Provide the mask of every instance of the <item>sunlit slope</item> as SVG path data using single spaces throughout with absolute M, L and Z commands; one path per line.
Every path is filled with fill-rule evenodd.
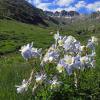
M 49 33 L 53 30 L 51 29 L 46 29 L 45 27 L 41 27 L 33 25 L 26 24 L 14 21 L 6 20 L 0 20 L 0 54 L 8 53 L 9 52 L 13 52 L 19 49 L 21 45 L 28 43 L 33 41 L 35 43 L 33 44 L 39 47 L 47 47 L 48 45 L 49 43 L 50 45 L 52 37 Z

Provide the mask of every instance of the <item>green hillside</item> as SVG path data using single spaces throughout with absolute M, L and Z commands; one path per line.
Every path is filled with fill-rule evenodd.
M 34 41 L 34 45 L 41 47 L 43 46 L 45 47 L 49 46 L 47 45 L 50 44 L 52 36 L 49 35 L 50 31 L 54 30 L 50 28 L 48 29 L 47 29 L 41 26 L 42 27 L 30 25 L 29 24 L 25 24 L 20 22 L 7 20 L 0 20 L 0 53 L 1 55 L 7 53 L 13 52 L 18 50 L 19 49 L 21 45 Z
M 100 62 L 100 46 L 98 46 L 96 52 L 97 52 L 96 63 L 97 61 L 96 67 L 95 69 L 86 71 L 81 74 L 81 78 L 82 82 L 81 83 L 81 87 L 77 90 L 73 89 L 75 88 L 70 88 L 71 83 L 72 84 L 70 80 L 66 74 L 66 80 L 62 80 L 65 84 L 59 91 L 55 92 L 56 91 L 50 92 L 47 87 L 43 88 L 42 86 L 40 90 L 41 91 L 38 91 L 36 96 L 32 96 L 31 91 L 31 89 L 29 89 L 29 91 L 24 94 L 17 94 L 16 91 L 15 85 L 21 83 L 22 79 L 30 77 L 29 76 L 29 74 L 31 70 L 31 66 L 22 58 L 20 53 L 19 50 L 22 45 L 29 43 L 33 41 L 35 47 L 41 47 L 44 49 L 50 46 L 53 42 L 53 35 L 48 34 L 51 32 L 51 31 L 55 33 L 56 32 L 56 28 L 52 27 L 47 28 L 42 26 L 43 27 L 39 26 L 31 25 L 19 22 L 12 20 L 0 20 L 0 99 L 3 100 L 40 100 L 42 97 L 42 100 L 50 100 L 54 100 L 54 98 L 58 99 L 57 98 L 65 100 L 67 99 L 70 100 L 85 100 L 90 99 L 95 100 L 100 98 L 100 66 L 99 68 Z M 77 26 L 72 27 L 71 25 L 70 27 L 70 31 L 67 31 L 66 27 L 62 27 L 64 28 L 63 31 L 61 29 L 61 34 L 64 35 L 64 34 L 68 35 L 72 35 L 76 37 L 77 39 L 81 40 L 81 42 L 85 43 L 85 41 L 92 35 L 96 35 L 99 39 L 100 37 L 100 36 L 99 32 L 94 34 L 95 33 L 91 32 L 84 34 L 81 35 L 76 33 L 73 33 L 75 30 Z M 70 85 L 66 85 L 66 84 L 70 84 Z

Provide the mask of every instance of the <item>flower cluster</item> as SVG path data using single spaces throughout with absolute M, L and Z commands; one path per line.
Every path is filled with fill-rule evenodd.
M 34 82 L 33 92 L 34 91 L 35 91 L 38 86 L 42 84 L 43 84 L 44 81 L 49 79 L 51 79 L 47 77 L 51 77 L 54 79 L 49 82 L 50 83 L 50 87 L 51 89 L 59 87 L 61 82 L 59 82 L 57 78 L 53 78 L 53 75 L 47 75 L 45 69 L 46 65 L 49 64 L 53 63 L 56 70 L 55 73 L 56 75 L 56 72 L 62 73 L 66 71 L 69 76 L 73 74 L 75 75 L 75 86 L 77 87 L 78 82 L 77 81 L 77 73 L 75 73 L 76 70 L 81 71 L 85 71 L 83 70 L 87 68 L 91 68 L 95 67 L 95 55 L 96 57 L 95 47 L 98 43 L 98 41 L 96 37 L 91 37 L 91 39 L 89 39 L 87 44 L 86 45 L 82 45 L 75 37 L 71 36 L 61 36 L 59 33 L 59 31 L 56 32 L 58 33 L 54 35 L 55 43 L 47 50 L 46 50 L 45 54 L 42 54 L 42 49 L 38 49 L 33 47 L 33 43 L 29 44 L 26 45 L 21 48 L 21 53 L 24 59 L 28 61 L 30 59 L 39 58 L 40 56 L 40 63 L 37 64 L 40 66 L 40 70 L 40 74 L 35 74 L 38 73 L 39 73 L 39 72 L 36 72 L 36 71 L 33 66 L 33 69 L 31 73 L 31 75 L 28 81 L 23 80 L 22 85 L 18 86 L 16 86 L 17 88 L 17 92 L 19 93 L 23 93 L 21 92 L 27 91 L 29 85 L 33 82 Z M 57 73 L 56 77 L 58 75 Z
M 57 44 L 57 48 L 58 48 L 62 47 L 64 52 L 63 51 L 63 56 L 59 61 L 56 68 L 57 68 L 57 69 L 61 74 L 64 70 L 65 68 L 67 72 L 70 76 L 73 72 L 73 71 L 77 69 L 82 70 L 89 67 L 94 67 L 95 61 L 96 52 L 95 51 L 95 46 L 97 43 L 97 38 L 94 37 L 94 36 L 89 39 L 87 44 L 85 45 L 81 45 L 81 43 L 74 38 L 76 37 L 71 36 L 65 37 L 67 36 L 61 37 L 63 36 L 58 35 L 58 33 L 55 35 L 57 38 L 54 37 L 58 45 Z M 59 42 L 59 41 L 62 41 L 60 45 Z
M 41 62 L 42 67 L 44 64 L 45 63 L 56 63 L 59 57 L 59 52 L 56 48 L 55 45 L 52 45 L 48 50 L 44 56 Z

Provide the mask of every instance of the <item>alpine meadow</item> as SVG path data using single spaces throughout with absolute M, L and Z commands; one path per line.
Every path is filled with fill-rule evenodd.
M 0 0 L 0 100 L 100 100 L 100 9 L 98 10 L 92 11 L 88 13 L 82 13 L 75 9 L 68 10 L 67 6 L 64 5 L 63 0 L 60 2 L 62 0 L 51 0 L 53 5 L 50 5 L 50 0 Z M 75 7 L 77 8 L 80 4 L 88 5 L 86 9 L 90 9 L 92 6 L 100 8 L 100 3 L 98 0 L 98 6 L 93 6 L 90 2 L 84 3 L 82 2 L 86 2 L 82 0 L 79 4 L 77 0 Z M 43 10 L 46 6 L 45 4 L 48 4 L 48 8 Z M 56 9 L 57 6 L 61 10 Z M 68 0 L 67 3 L 68 5 L 68 2 L 73 0 Z M 96 5 L 96 2 L 93 3 Z M 52 9 L 49 8 L 52 7 Z

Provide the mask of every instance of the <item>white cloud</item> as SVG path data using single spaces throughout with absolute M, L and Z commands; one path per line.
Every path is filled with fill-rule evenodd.
M 41 3 L 41 0 L 32 0 L 35 2 L 33 3 L 37 5 Z
M 68 11 L 76 11 L 78 9 L 75 7 L 71 6 L 66 9 Z
M 43 1 L 41 0 L 25 0 L 34 5 L 37 5 L 41 3 Z
M 96 11 L 100 11 L 100 8 L 97 8 Z
M 100 1 L 95 1 L 97 2 L 87 4 L 85 1 L 80 1 L 76 4 L 75 5 L 75 6 L 77 10 L 81 8 L 84 8 L 88 10 L 89 11 L 100 11 Z
M 69 11 L 74 10 L 72 11 L 77 11 L 82 8 L 84 8 L 91 12 L 92 11 L 100 11 L 100 1 L 96 1 L 93 3 L 89 3 L 89 4 L 84 0 L 79 0 L 78 3 L 77 3 L 72 6 L 71 4 L 76 2 L 74 1 L 76 0 L 57 0 L 51 1 L 49 0 L 50 2 L 51 3 L 46 3 L 48 0 L 25 0 L 32 4 L 36 6 L 36 7 L 41 9 L 56 12 L 54 11 L 59 11 L 64 10 Z M 49 9 L 49 5 L 50 6 L 54 7 L 51 9 Z M 54 8 L 57 6 L 58 6 L 58 8 Z
M 86 7 L 86 2 L 84 1 L 80 1 L 74 6 L 78 9 L 84 7 Z
M 43 3 L 43 0 L 25 0 L 32 4 L 36 6 L 38 8 L 45 10 L 49 10 L 48 7 L 51 3 Z M 46 1 L 48 0 L 44 0 Z
M 60 6 L 60 7 L 64 6 L 68 6 L 76 0 L 55 0 L 55 2 L 54 0 L 55 4 Z
M 36 7 L 44 10 L 49 10 L 48 7 L 48 6 L 52 4 L 50 3 L 41 3 L 37 5 L 36 6 Z
M 98 2 L 92 3 L 87 5 L 87 9 L 93 11 L 100 11 L 100 1 L 96 1 Z

